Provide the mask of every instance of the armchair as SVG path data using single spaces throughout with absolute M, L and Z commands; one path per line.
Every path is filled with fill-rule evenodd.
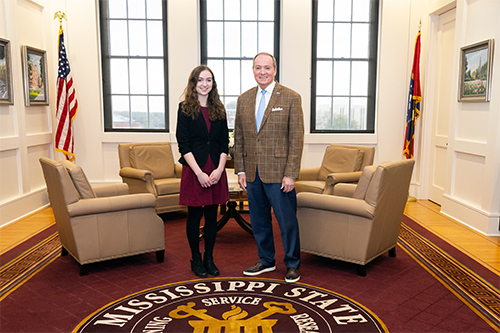
M 152 193 L 156 200 L 156 210 L 157 214 L 180 210 L 186 208 L 179 205 L 180 182 L 182 169 L 182 166 L 174 161 L 170 143 L 166 142 L 155 142 L 153 143 L 134 143 L 120 144 L 118 147 L 120 166 L 120 175 L 124 183 L 128 183 L 131 193 Z
M 324 157 L 321 166 L 316 168 L 301 169 L 299 176 L 295 184 L 297 193 L 302 192 L 310 192 L 322 194 L 333 194 L 333 189 L 336 184 L 341 183 L 357 183 L 361 175 L 361 171 L 365 167 L 373 164 L 375 150 L 373 147 L 332 144 L 326 148 Z
M 391 257 L 396 257 L 395 247 L 397 242 L 403 213 L 408 197 L 408 192 L 415 160 L 406 160 L 397 162 L 387 162 L 377 165 L 365 167 L 357 185 L 353 184 L 344 184 L 336 191 L 338 195 L 329 195 L 303 192 L 297 195 L 301 250 L 313 254 L 358 264 L 358 275 L 366 276 L 365 265 L 387 251 Z
M 51 206 L 53 210 L 62 247 L 62 255 L 70 254 L 80 265 L 80 275 L 86 275 L 88 264 L 101 261 L 151 252 L 156 252 L 156 260 L 163 263 L 165 247 L 164 226 L 163 222 L 155 212 L 155 197 L 151 194 L 142 194 L 128 195 L 128 186 L 124 184 L 91 186 L 88 181 L 82 169 L 77 165 L 68 161 L 57 162 L 48 158 L 42 157 L 40 161 L 42 167 Z

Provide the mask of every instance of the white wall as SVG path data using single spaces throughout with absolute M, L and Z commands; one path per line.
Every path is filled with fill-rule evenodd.
M 442 212 L 455 218 L 480 231 L 489 234 L 499 234 L 500 190 L 499 176 L 500 172 L 499 140 L 500 116 L 499 84 L 500 76 L 499 48 L 500 36 L 500 3 L 495 0 L 464 0 L 456 2 L 456 24 L 455 43 L 458 55 L 461 47 L 469 45 L 489 39 L 493 39 L 497 42 L 494 48 L 493 71 L 491 89 L 491 101 L 479 103 L 454 103 L 450 114 L 449 145 L 447 160 L 447 181 L 442 208 Z M 458 56 L 454 60 L 454 82 L 458 82 L 460 65 Z
M 0 226 L 48 202 L 43 189 L 43 180 L 37 160 L 41 155 L 63 159 L 62 154 L 52 152 L 55 92 L 52 84 L 50 107 L 23 107 L 22 74 L 18 51 L 21 45 L 29 44 L 47 50 L 49 62 L 49 81 L 55 82 L 58 22 L 52 19 L 55 12 L 59 10 L 66 12 L 69 21 L 62 23 L 66 33 L 66 44 L 80 107 L 74 125 L 76 162 L 83 167 L 92 183 L 120 182 L 117 145 L 122 142 L 159 141 L 175 141 L 175 130 L 177 105 L 191 69 L 199 64 L 198 0 L 168 0 L 169 106 L 170 133 L 163 134 L 127 133 L 107 133 L 103 132 L 97 0 L 0 0 L 0 37 L 12 40 L 15 95 L 15 106 L 0 106 Z M 376 133 L 357 135 L 338 134 L 334 135 L 308 134 L 310 126 L 311 1 L 299 0 L 282 1 L 281 82 L 302 94 L 306 128 L 303 168 L 320 165 L 325 147 L 332 142 L 376 146 L 375 162 L 402 159 L 407 97 L 414 42 L 418 29 L 418 21 L 422 19 L 422 84 L 425 88 L 426 34 L 432 9 L 456 4 L 454 0 L 382 0 L 380 12 L 380 23 Z M 473 111 L 483 114 L 482 123 L 472 126 L 466 133 L 488 128 L 482 139 L 490 151 L 484 159 L 484 183 L 489 182 L 481 202 L 481 211 L 489 218 L 499 212 L 500 202 L 498 172 L 500 168 L 498 159 L 493 152 L 500 147 L 500 140 L 495 132 L 499 125 L 498 104 L 494 97 L 499 88 L 493 87 L 491 102 L 485 106 L 456 106 L 462 117 Z M 466 43 L 498 36 L 499 9 L 496 0 L 458 0 L 456 6 L 470 12 L 456 19 L 464 24 L 462 42 Z M 417 164 L 413 177 L 411 194 L 426 199 L 426 163 L 428 159 L 422 146 L 422 128 L 426 115 L 424 110 L 417 126 L 416 156 Z M 476 28 L 473 21 L 480 16 L 482 24 Z M 491 5 L 485 16 L 483 1 Z M 474 226 L 484 232 L 495 233 L 491 228 L 487 230 Z M 452 209 L 445 212 L 453 217 L 456 212 Z M 496 227 L 498 234 L 498 217 Z
M 0 225 L 5 223 L 36 209 L 47 203 L 47 196 L 44 189 L 45 185 L 38 162 L 38 157 L 49 156 L 53 150 L 52 145 L 52 126 L 50 106 L 36 106 L 26 107 L 24 103 L 23 80 L 21 57 L 21 48 L 23 44 L 39 49 L 48 50 L 47 55 L 48 68 L 49 72 L 48 82 L 54 82 L 53 52 L 51 31 L 44 4 L 37 1 L 30 1 L 22 0 L 16 1 L 0 0 L 0 37 L 10 40 L 12 71 L 12 78 L 14 90 L 14 105 L 0 105 Z M 53 101 L 54 85 L 49 88 L 50 100 Z

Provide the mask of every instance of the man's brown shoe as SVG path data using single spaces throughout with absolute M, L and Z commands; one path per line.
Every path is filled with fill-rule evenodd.
M 271 266 L 267 266 L 259 262 L 258 261 L 255 265 L 247 269 L 242 273 L 247 276 L 254 276 L 267 272 L 274 271 L 276 267 L 275 265 Z
M 300 274 L 298 268 L 293 268 L 293 267 L 287 269 L 287 273 L 285 277 L 285 282 L 289 283 L 293 283 L 299 281 L 300 277 Z

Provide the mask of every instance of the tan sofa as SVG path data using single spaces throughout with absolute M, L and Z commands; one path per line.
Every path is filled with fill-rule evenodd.
M 87 264 L 117 258 L 151 252 L 156 252 L 157 262 L 163 262 L 165 248 L 164 223 L 155 212 L 155 197 L 151 194 L 128 194 L 128 186 L 124 184 L 91 186 L 88 181 L 82 169 L 77 165 L 68 161 L 58 162 L 42 156 L 40 160 L 47 187 L 50 203 L 53 210 L 60 239 L 63 248 L 62 255 L 70 254 L 81 266 L 80 275 L 87 274 Z
M 156 199 L 156 210 L 157 214 L 175 211 L 185 209 L 185 207 L 179 205 L 180 182 L 182 169 L 182 166 L 174 161 L 170 143 L 166 142 L 151 142 L 149 143 L 134 143 L 120 144 L 118 147 L 120 166 L 120 175 L 124 183 L 128 184 L 131 193 L 152 193 Z
M 389 251 L 389 255 L 396 257 L 395 247 L 398 239 L 402 217 L 407 200 L 409 187 L 415 160 L 405 160 L 397 162 L 386 162 L 378 165 L 365 167 L 358 184 L 338 184 L 335 190 L 337 195 L 329 195 L 303 192 L 297 195 L 298 207 L 298 217 L 300 232 L 301 250 L 313 254 L 358 264 L 358 274 L 362 276 L 366 274 L 365 265 L 385 252 Z
M 321 166 L 316 168 L 301 169 L 299 177 L 296 182 L 296 189 L 297 193 L 302 192 L 309 192 L 323 194 L 333 194 L 333 189 L 336 184 L 341 183 L 357 183 L 361 175 L 361 171 L 367 166 L 373 164 L 375 150 L 373 147 L 332 144 L 326 148 Z

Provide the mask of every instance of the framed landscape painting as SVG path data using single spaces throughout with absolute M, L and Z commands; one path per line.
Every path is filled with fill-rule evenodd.
M 22 59 L 24 83 L 25 101 L 26 106 L 41 105 L 48 105 L 49 98 L 48 94 L 47 73 L 46 51 L 26 46 L 22 46 Z
M 12 77 L 11 62 L 10 41 L 0 38 L 0 104 L 5 104 L 9 105 L 13 104 L 13 94 Z
M 488 40 L 467 46 L 461 48 L 460 76 L 458 101 L 463 102 L 479 102 L 490 101 L 490 91 L 492 70 L 493 52 L 494 42 L 492 38 Z

